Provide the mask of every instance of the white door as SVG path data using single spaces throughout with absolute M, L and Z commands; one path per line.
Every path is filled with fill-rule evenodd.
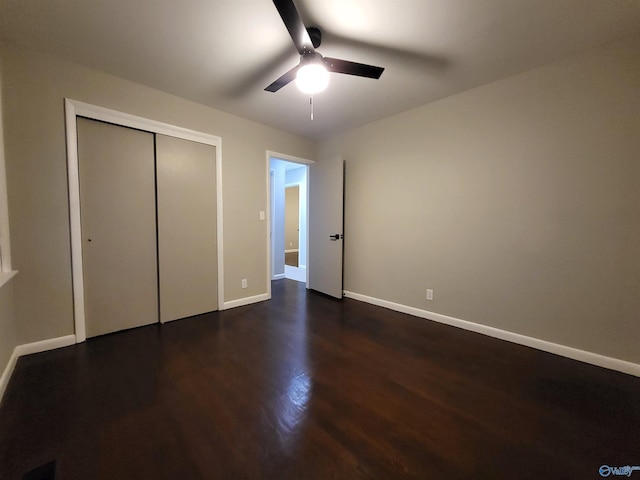
M 154 136 L 150 133 L 78 117 L 77 123 L 80 188 L 83 274 L 86 334 L 90 337 L 158 322 L 154 157 Z
M 217 310 L 218 305 L 217 262 L 216 179 L 216 147 L 209 145 L 158 134 L 156 140 L 158 213 L 158 243 L 160 306 L 160 321 L 165 322 Z
M 344 162 L 341 156 L 313 163 L 309 167 L 309 236 L 308 269 L 308 288 L 318 291 L 337 298 L 342 298 L 343 294 L 343 214 L 344 192 Z

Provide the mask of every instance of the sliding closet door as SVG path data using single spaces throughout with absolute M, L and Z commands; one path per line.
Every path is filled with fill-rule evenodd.
M 85 320 L 87 337 L 99 335 L 157 322 L 158 315 L 154 155 L 154 135 L 149 133 L 86 119 L 77 118 L 81 214 L 83 273 L 85 299 Z
M 164 322 L 218 310 L 217 285 L 216 170 L 216 151 L 214 146 L 157 134 L 156 145 L 158 207 L 158 234 L 160 293 L 160 320 Z

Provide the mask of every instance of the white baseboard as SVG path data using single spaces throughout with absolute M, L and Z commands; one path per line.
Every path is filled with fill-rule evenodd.
M 226 302 L 225 301 L 222 307 L 222 310 L 226 310 L 232 308 L 243 306 L 264 301 L 269 300 L 270 296 L 267 294 L 261 294 L 255 296 L 243 298 Z
M 278 280 L 286 278 L 284 273 L 280 274 L 274 274 L 272 280 Z
M 344 290 L 345 297 L 361 301 L 418 317 L 434 321 L 492 337 L 544 351 L 605 368 L 640 377 L 640 364 L 630 362 L 570 347 L 539 339 L 460 319 L 372 297 Z
M 0 379 L 0 403 L 2 399 L 8 384 L 17 362 L 18 356 L 15 349 L 14 349 L 10 358 Z
M 17 353 L 18 357 L 20 356 L 43 352 L 72 345 L 76 343 L 76 339 L 75 335 L 67 335 L 69 336 L 59 337 L 18 346 L 14 349 Z
M 15 368 L 17 361 L 20 356 L 38 353 L 76 344 L 76 339 L 75 335 L 67 335 L 69 336 L 60 337 L 27 344 L 21 345 L 15 347 L 7 365 L 0 379 L 0 401 L 1 401 L 12 374 Z

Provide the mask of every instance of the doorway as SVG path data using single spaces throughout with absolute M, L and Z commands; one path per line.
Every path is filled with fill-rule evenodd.
M 307 178 L 294 180 L 289 177 L 290 185 L 299 184 L 301 191 L 298 196 L 304 203 L 298 208 L 305 214 L 304 225 L 300 224 L 300 239 L 299 243 L 300 255 L 300 263 L 305 266 L 303 276 L 297 280 L 305 283 L 307 289 L 311 289 L 339 299 L 343 298 L 343 266 L 344 250 L 343 246 L 344 212 L 344 182 L 345 164 L 343 158 L 339 155 L 323 160 L 317 163 L 297 157 L 267 151 L 266 162 L 269 226 L 267 230 L 268 274 L 267 278 L 268 297 L 271 298 L 271 280 L 286 278 L 285 265 L 285 235 L 284 214 L 285 190 L 287 183 L 287 169 L 305 173 Z
M 271 269 L 271 279 L 276 280 L 286 278 L 305 283 L 307 282 L 308 235 L 308 165 L 306 160 L 272 153 L 269 157 L 271 212 L 271 233 L 270 237 Z
M 307 167 L 303 166 L 288 171 L 289 174 L 288 179 L 296 176 L 300 177 L 301 182 L 296 184 L 285 184 L 285 263 L 284 268 L 285 278 L 306 283 L 307 279 L 307 244 L 306 239 L 307 223 L 306 190 Z
M 300 263 L 299 247 L 300 243 L 300 209 L 299 205 L 300 201 L 300 189 L 299 185 L 285 185 L 285 266 L 299 267 Z

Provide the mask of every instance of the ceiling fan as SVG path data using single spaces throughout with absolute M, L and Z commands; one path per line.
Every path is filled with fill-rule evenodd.
M 368 78 L 379 79 L 385 68 L 332 58 L 324 57 L 314 49 L 320 46 L 322 37 L 320 29 L 314 27 L 306 28 L 301 19 L 292 0 L 272 0 L 276 7 L 300 55 L 300 63 L 265 88 L 269 92 L 276 92 L 295 79 L 298 87 L 303 93 L 313 94 L 323 90 L 327 86 L 330 72 L 346 74 Z

